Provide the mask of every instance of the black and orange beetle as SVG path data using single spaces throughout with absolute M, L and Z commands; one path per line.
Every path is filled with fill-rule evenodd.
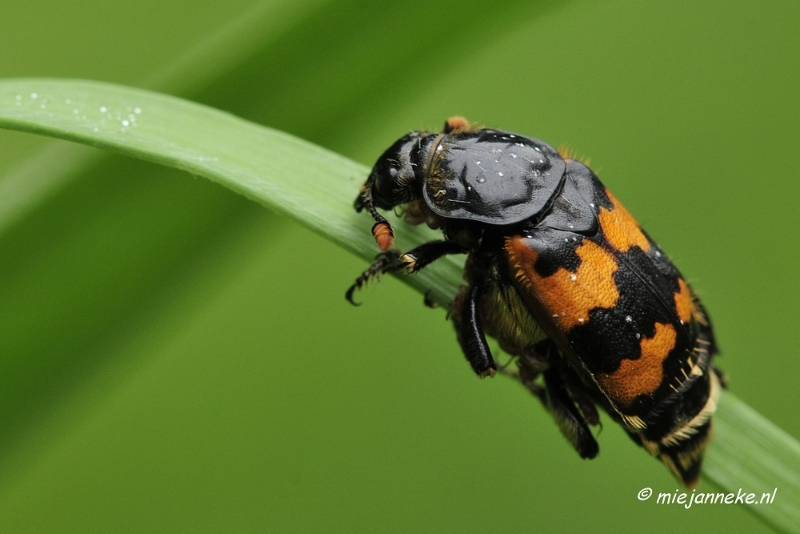
M 541 140 L 497 130 L 479 128 L 458 117 L 447 120 L 443 133 L 412 132 L 400 139 L 379 158 L 355 202 L 356 211 L 368 210 L 376 222 L 372 231 L 382 253 L 348 290 L 347 299 L 373 275 L 402 270 L 412 274 L 446 254 L 467 254 L 465 281 L 451 309 L 458 341 L 473 370 L 481 377 L 492 376 L 498 369 L 484 335 L 495 336 L 503 350 L 516 357 L 516 376 L 551 412 L 562 432 L 582 458 L 594 458 L 600 449 L 588 426 L 599 424 L 599 405 L 641 446 L 665 463 L 683 484 L 692 488 L 698 481 L 703 454 L 712 433 L 712 420 L 723 377 L 710 361 L 717 350 L 709 317 L 684 277 L 623 206 L 582 162 L 566 157 Z M 403 254 L 393 248 L 393 229 L 376 208 L 389 210 L 400 207 L 407 222 L 442 229 L 445 240 L 427 242 Z

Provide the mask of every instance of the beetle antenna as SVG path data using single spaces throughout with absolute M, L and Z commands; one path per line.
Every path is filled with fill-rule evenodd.
M 372 184 L 374 180 L 373 176 L 370 177 L 363 187 L 360 202 L 357 203 L 356 208 L 359 211 L 365 207 L 376 222 L 372 229 L 373 236 L 381 251 L 385 252 L 393 246 L 394 240 L 394 232 L 389 222 L 376 210 L 372 197 Z

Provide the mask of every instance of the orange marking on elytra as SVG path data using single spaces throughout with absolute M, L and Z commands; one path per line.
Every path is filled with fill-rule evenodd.
M 638 246 L 645 252 L 649 251 L 650 247 L 649 242 L 640 227 L 638 223 L 628 211 L 613 195 L 610 191 L 606 190 L 606 194 L 614 206 L 610 211 L 605 208 L 601 208 L 598 218 L 604 235 L 609 244 L 617 250 L 621 252 L 627 252 L 632 246 Z
M 674 297 L 676 309 L 679 319 L 684 323 L 689 323 L 694 314 L 694 304 L 691 292 L 685 281 L 681 278 L 678 279 L 679 288 L 679 292 L 674 293 Z
M 575 249 L 582 262 L 574 273 L 560 267 L 553 275 L 543 277 L 536 272 L 534 266 L 538 257 L 537 252 L 527 245 L 523 236 L 512 236 L 506 239 L 506 250 L 510 261 L 511 273 L 520 283 L 532 292 L 558 327 L 565 332 L 577 325 L 588 323 L 590 311 L 595 308 L 612 308 L 619 298 L 619 292 L 613 277 L 618 268 L 617 264 L 612 254 L 596 243 L 586 240 Z
M 620 407 L 624 408 L 629 406 L 637 396 L 654 392 L 663 381 L 663 363 L 675 345 L 677 333 L 671 324 L 655 323 L 656 332 L 652 338 L 645 338 L 640 341 L 641 355 L 637 360 L 623 359 L 618 369 L 613 373 L 600 373 L 595 376 L 598 383 L 611 400 Z

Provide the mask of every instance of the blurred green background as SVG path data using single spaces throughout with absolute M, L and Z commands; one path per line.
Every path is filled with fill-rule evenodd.
M 422 307 L 422 297 L 391 277 L 361 292 L 362 308 L 348 306 L 342 293 L 366 264 L 286 219 L 211 183 L 173 170 L 25 134 L 0 132 L 0 202 L 13 201 L 12 177 L 54 177 L 37 202 L 0 227 L 0 532 L 377 532 L 769 531 L 742 506 L 667 507 L 635 498 L 642 487 L 671 492 L 678 487 L 665 467 L 637 448 L 612 422 L 599 435 L 601 455 L 591 463 L 578 459 L 536 400 L 509 379 L 475 380 L 441 311 Z M 26 3 L 0 1 L 0 77 L 46 76 L 96 79 L 156 89 L 199 101 L 310 140 L 370 166 L 393 140 L 411 129 L 437 128 L 451 114 L 575 147 L 678 264 L 710 309 L 724 355 L 719 359 L 737 395 L 796 438 L 800 436 L 800 357 L 797 199 L 800 189 L 795 159 L 800 141 L 800 3 L 788 0 L 757 3 L 592 1 L 473 3 L 459 1 L 384 3 L 308 0 L 203 2 L 138 0 L 130 2 L 34 0 Z M 704 480 L 698 491 L 716 489 Z

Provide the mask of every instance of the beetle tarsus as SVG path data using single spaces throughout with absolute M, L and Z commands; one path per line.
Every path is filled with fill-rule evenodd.
M 346 293 L 346 299 L 353 305 L 358 307 L 361 303 L 354 302 L 353 297 L 355 291 L 361 289 L 367 282 L 371 278 L 376 277 L 386 272 L 391 272 L 400 269 L 402 265 L 399 252 L 391 250 L 382 253 L 377 256 L 375 262 L 361 274 L 349 288 Z

